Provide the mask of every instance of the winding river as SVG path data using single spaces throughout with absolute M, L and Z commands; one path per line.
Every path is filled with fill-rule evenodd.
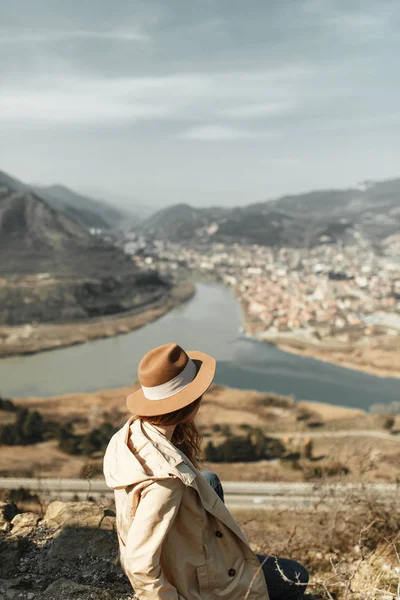
M 187 349 L 200 349 L 213 355 L 217 360 L 216 383 L 237 388 L 276 392 L 285 395 L 292 395 L 296 398 L 367 409 L 373 404 L 400 401 L 400 379 L 385 379 L 304 357 L 283 352 L 274 347 L 248 339 L 239 330 L 242 320 L 242 311 L 231 290 L 221 285 L 209 283 L 198 283 L 196 295 L 187 303 L 175 309 L 158 320 L 131 333 L 58 350 L 31 355 L 0 360 L 0 393 L 6 397 L 49 396 L 81 391 L 94 391 L 131 384 L 136 378 L 137 365 L 143 354 L 153 347 L 171 341 L 176 341 Z

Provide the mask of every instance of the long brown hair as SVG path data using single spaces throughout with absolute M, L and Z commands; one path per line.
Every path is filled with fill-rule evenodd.
M 182 408 L 162 415 L 154 416 L 136 416 L 134 420 L 140 419 L 142 421 L 148 422 L 156 426 L 159 425 L 166 426 L 175 425 L 175 427 L 171 441 L 178 449 L 182 451 L 198 469 L 202 461 L 202 451 L 201 446 L 203 438 L 194 421 L 187 423 L 183 422 L 197 409 L 201 401 L 202 397 L 200 397 L 188 405 Z

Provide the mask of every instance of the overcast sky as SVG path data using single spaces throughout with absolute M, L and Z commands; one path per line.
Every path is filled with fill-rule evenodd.
M 137 202 L 161 206 L 185 201 L 194 205 L 243 204 L 322 187 L 348 187 L 364 180 L 400 176 L 400 1 L 394 0 L 112 0 L 0 0 L 0 168 L 26 181 L 45 184 L 62 183 L 78 190 L 128 205 Z

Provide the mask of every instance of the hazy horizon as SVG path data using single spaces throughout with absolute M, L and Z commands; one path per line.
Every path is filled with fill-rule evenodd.
M 53 0 L 3 0 L 0 10 L 0 77 L 0 169 L 26 182 L 41 185 L 61 184 L 81 193 L 127 207 L 144 204 L 159 208 L 179 202 L 200 206 L 247 204 L 317 189 L 354 187 L 361 181 L 400 177 L 400 82 L 396 75 L 395 59 L 400 50 L 400 4 L 394 0 L 347 2 L 328 0 L 287 0 L 281 3 L 257 0 L 248 6 L 238 0 L 206 0 L 197 4 L 174 0 L 166 4 L 158 0 L 109 3 L 101 0 L 90 6 Z

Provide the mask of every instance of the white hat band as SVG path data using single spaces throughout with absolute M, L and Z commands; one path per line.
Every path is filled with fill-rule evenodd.
M 141 386 L 145 397 L 149 400 L 159 400 L 166 399 L 182 391 L 188 384 L 192 382 L 196 374 L 197 369 L 193 361 L 189 359 L 187 364 L 181 373 L 171 380 L 161 385 L 150 387 Z

